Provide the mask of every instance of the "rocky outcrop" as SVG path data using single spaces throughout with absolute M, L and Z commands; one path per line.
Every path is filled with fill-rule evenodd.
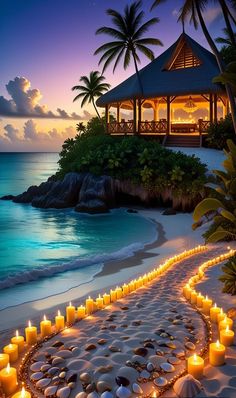
M 90 173 L 80 173 L 70 172 L 61 180 L 57 180 L 52 177 L 38 186 L 30 186 L 27 191 L 17 196 L 7 195 L 1 198 L 4 200 L 12 200 L 17 203 L 31 203 L 33 207 L 46 208 L 63 208 L 74 207 L 76 211 L 89 213 L 91 214 L 108 212 L 109 209 L 124 203 L 126 201 L 130 204 L 136 203 L 157 205 L 167 203 L 175 209 L 187 211 L 192 210 L 198 200 L 186 197 L 180 198 L 173 198 L 171 191 L 156 192 L 145 189 L 143 186 L 138 186 L 128 181 L 124 181 L 116 180 L 109 176 L 96 176 Z

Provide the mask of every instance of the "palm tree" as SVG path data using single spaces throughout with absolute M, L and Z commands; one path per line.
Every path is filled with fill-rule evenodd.
M 153 60 L 154 58 L 154 52 L 148 47 L 151 45 L 163 45 L 159 39 L 153 38 L 143 38 L 143 36 L 148 30 L 152 26 L 159 22 L 159 18 L 153 18 L 143 23 L 144 15 L 144 11 L 140 10 L 142 4 L 142 0 L 140 0 L 132 3 L 132 4 L 125 7 L 123 15 L 115 10 L 110 8 L 106 12 L 111 18 L 114 27 L 109 27 L 105 26 L 100 28 L 96 31 L 96 34 L 105 34 L 111 37 L 113 40 L 106 43 L 101 46 L 95 51 L 95 55 L 102 53 L 103 54 L 100 59 L 99 64 L 103 63 L 103 72 L 114 61 L 113 74 L 122 58 L 123 58 L 123 66 L 125 70 L 128 67 L 132 57 L 136 72 L 142 92 L 142 86 L 138 68 L 138 64 L 140 60 L 138 52 L 144 54 L 148 59 Z
M 81 76 L 80 81 L 81 82 L 85 84 L 83 85 L 77 85 L 72 87 L 72 91 L 77 90 L 81 92 L 73 99 L 73 102 L 79 99 L 82 99 L 81 105 L 81 109 L 87 103 L 92 103 L 99 119 L 101 120 L 101 117 L 96 106 L 95 101 L 96 98 L 99 97 L 105 92 L 109 90 L 110 86 L 109 84 L 104 82 L 105 78 L 100 72 L 96 71 L 91 71 L 89 77 L 85 76 Z
M 215 40 L 217 43 L 228 46 L 232 46 L 234 44 L 231 41 L 231 40 L 228 29 L 226 28 L 222 29 L 222 30 L 224 34 L 224 37 L 217 37 Z M 234 33 L 235 38 L 236 40 L 236 33 Z
M 183 24 L 189 16 L 191 21 L 194 25 L 197 30 L 199 22 L 201 27 L 207 41 L 210 47 L 216 58 L 219 69 L 221 74 L 225 72 L 225 66 L 221 55 L 217 47 L 208 30 L 205 22 L 203 16 L 203 12 L 206 6 L 209 2 L 209 0 L 185 0 L 183 5 L 180 11 L 180 15 L 178 21 L 182 21 Z M 236 134 L 236 107 L 235 100 L 232 88 L 229 83 L 225 83 L 226 92 L 231 106 L 232 118 L 235 132 Z M 228 17 L 232 15 L 231 14 L 225 0 L 218 0 L 221 6 L 223 12 L 224 18 L 228 18 L 225 23 L 228 29 L 228 22 L 231 28 Z M 152 5 L 152 8 L 165 1 L 163 0 L 155 0 Z M 226 16 L 226 10 L 228 10 L 228 16 Z M 231 5 L 234 6 L 234 0 Z
M 79 135 L 79 136 L 86 131 L 86 127 L 83 122 L 79 122 L 81 123 L 76 124 L 76 131 L 78 131 Z

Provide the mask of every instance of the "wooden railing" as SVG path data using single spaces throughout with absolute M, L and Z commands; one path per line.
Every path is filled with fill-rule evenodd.
M 167 132 L 167 121 L 147 121 L 143 122 L 139 122 L 139 133 L 142 134 L 152 133 L 156 134 L 161 133 L 166 134 Z
M 199 119 L 199 133 L 201 134 L 207 132 L 207 130 L 211 123 L 210 121 L 206 121 L 201 119 Z
M 108 133 L 111 134 L 126 134 L 133 133 L 134 131 L 134 125 L 132 121 L 128 122 L 115 122 L 115 121 L 108 124 Z

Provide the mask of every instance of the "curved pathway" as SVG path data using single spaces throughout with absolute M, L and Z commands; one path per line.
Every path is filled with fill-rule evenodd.
M 89 373 L 84 378 L 84 386 L 78 377 L 70 393 L 69 398 L 75 398 L 78 393 L 83 391 L 83 387 L 89 384 L 88 391 L 93 389 L 91 383 L 100 381 L 99 388 L 103 389 L 107 385 L 115 390 L 118 386 L 115 381 L 116 375 L 129 379 L 129 390 L 136 381 L 142 390 L 141 397 L 152 396 L 151 392 L 158 389 L 159 377 L 163 377 L 168 381 L 185 369 L 185 358 L 204 347 L 206 334 L 205 325 L 201 317 L 182 296 L 182 287 L 186 282 L 196 271 L 200 264 L 214 256 L 223 252 L 224 248 L 218 247 L 194 255 L 173 265 L 163 274 L 146 286 L 139 289 L 108 307 L 83 320 L 44 343 L 35 355 L 34 360 L 46 362 L 53 356 L 66 357 L 62 362 L 55 365 L 63 372 L 62 377 L 58 377 L 59 369 L 55 374 L 55 382 L 59 384 L 59 389 L 63 389 L 61 397 L 67 397 L 65 388 L 71 380 L 76 379 L 75 373 L 79 376 L 83 373 Z M 36 388 L 36 382 L 30 384 L 31 389 L 37 397 L 43 397 L 43 390 Z M 52 347 L 57 341 L 65 343 L 60 347 Z M 100 397 L 101 393 L 89 395 L 90 398 Z M 29 368 L 29 377 L 34 378 L 34 374 Z M 126 384 L 126 380 L 121 378 L 120 382 Z M 131 397 L 137 397 L 138 393 L 133 393 Z M 130 361 L 135 368 L 130 368 Z M 162 369 L 170 370 L 172 372 L 166 372 Z M 164 363 L 169 363 L 169 365 L 162 365 Z M 33 368 L 37 368 L 36 364 Z

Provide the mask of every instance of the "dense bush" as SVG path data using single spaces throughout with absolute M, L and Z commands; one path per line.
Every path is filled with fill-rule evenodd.
M 220 240 L 236 240 L 236 146 L 232 140 L 227 140 L 227 146 L 229 149 L 227 156 L 223 163 L 224 171 L 218 170 L 214 170 L 214 173 L 217 178 L 217 183 L 209 189 L 209 196 L 201 201 L 196 207 L 193 214 L 194 221 L 193 228 L 197 228 L 203 216 L 213 215 L 213 223 L 205 235 L 206 240 L 209 242 L 216 242 Z
M 225 294 L 226 293 L 233 295 L 236 295 L 236 256 L 231 257 L 222 268 L 222 270 L 224 273 L 223 275 L 219 277 L 219 280 L 224 283 L 224 286 L 222 290 Z
M 211 124 L 207 131 L 206 145 L 211 148 L 220 149 L 228 148 L 227 147 L 227 139 L 231 139 L 236 142 L 236 139 L 235 134 L 233 126 L 232 117 L 228 115 L 222 120 Z
M 188 156 L 180 152 L 176 153 L 161 146 L 155 141 L 148 141 L 139 137 L 112 137 L 108 135 L 100 134 L 96 135 L 92 134 L 84 134 L 79 137 L 78 135 L 67 151 L 64 147 L 61 153 L 59 162 L 60 168 L 59 175 L 62 176 L 66 173 L 71 171 L 82 172 L 90 172 L 97 175 L 108 175 L 120 180 L 128 180 L 132 183 L 142 185 L 146 188 L 155 192 L 166 189 L 171 190 L 173 196 L 178 196 L 185 195 L 195 197 L 200 195 L 203 191 L 203 187 L 206 180 L 205 174 L 206 168 L 195 156 Z

